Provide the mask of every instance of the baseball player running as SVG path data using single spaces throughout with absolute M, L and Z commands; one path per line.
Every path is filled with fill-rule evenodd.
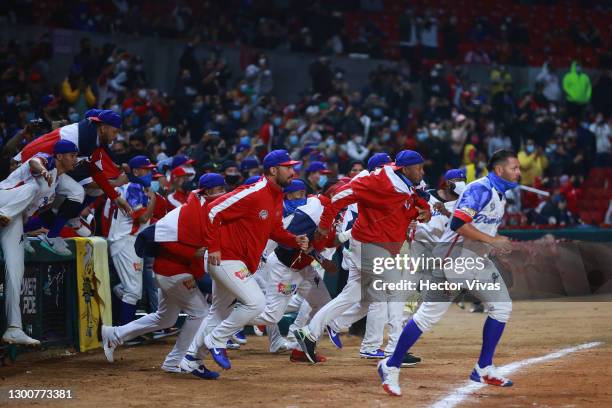
M 122 120 L 118 114 L 110 110 L 90 110 L 80 122 L 61 127 L 30 142 L 14 159 L 19 162 L 24 162 L 38 153 L 53 154 L 53 147 L 58 140 L 69 140 L 78 147 L 80 156 L 85 158 L 70 175 L 64 173 L 59 179 L 55 194 L 66 198 L 59 207 L 56 215 L 50 209 L 40 214 L 41 218 L 49 228 L 49 232 L 45 235 L 41 235 L 41 245 L 51 251 L 61 255 L 70 255 L 71 253 L 66 244 L 59 235 L 67 221 L 78 216 L 80 212 L 89 202 L 85 201 L 84 185 L 91 189 L 99 188 L 126 213 L 131 213 L 131 206 L 115 191 L 114 187 L 125 181 L 121 181 L 119 168 L 113 162 L 108 152 L 108 145 L 114 141 L 121 126 Z
M 121 301 L 120 316 L 120 324 L 124 325 L 135 319 L 136 305 L 142 294 L 142 258 L 135 253 L 134 244 L 138 233 L 147 226 L 152 215 L 155 205 L 155 194 L 149 189 L 152 178 L 151 170 L 155 167 L 145 155 L 132 157 L 128 163 L 133 176 L 137 182 L 131 182 L 124 186 L 116 188 L 119 194 L 130 206 L 133 212 L 129 215 L 116 209 L 111 217 L 111 224 L 108 237 L 110 254 L 116 271 L 121 282 L 112 289 L 115 294 Z
M 199 181 L 199 189 L 191 193 L 186 204 L 172 211 L 140 234 L 137 246 L 147 253 L 145 246 L 156 247 L 154 264 L 155 278 L 159 287 L 159 303 L 158 310 L 126 325 L 117 327 L 102 326 L 102 337 L 105 355 L 110 363 L 114 360 L 113 353 L 116 347 L 124 342 L 141 335 L 170 327 L 175 323 L 181 310 L 188 315 L 173 349 L 167 356 L 161 368 L 170 373 L 188 372 L 202 379 L 214 379 L 218 377 L 218 373 L 208 370 L 202 363 L 196 366 L 188 365 L 182 370 L 180 364 L 195 334 L 208 312 L 208 305 L 201 291 L 197 288 L 196 281 L 204 275 L 204 255 L 208 240 L 207 219 L 208 203 L 225 193 L 225 180 L 220 174 L 209 173 L 202 176 Z
M 424 158 L 417 152 L 406 150 L 399 153 L 393 166 L 387 165 L 367 175 L 354 178 L 346 185 L 336 191 L 329 204 L 324 209 L 317 233 L 326 237 L 335 217 L 341 209 L 353 203 L 358 203 L 359 213 L 351 232 L 349 266 L 349 277 L 346 285 L 339 295 L 320 309 L 307 326 L 294 332 L 299 345 L 312 364 L 316 363 L 316 343 L 328 323 L 341 315 L 361 299 L 362 246 L 369 243 L 366 247 L 371 253 L 367 255 L 368 259 L 376 252 L 376 257 L 390 257 L 392 252 L 397 252 L 406 238 L 406 232 L 410 221 L 416 218 L 425 221 L 429 219 L 428 204 L 414 194 L 413 187 L 422 180 Z
M 451 220 L 441 240 L 444 244 L 437 245 L 433 251 L 433 255 L 445 259 L 471 258 L 478 261 L 477 255 L 481 255 L 480 259 L 484 266 L 481 270 L 464 272 L 467 276 L 452 269 L 444 269 L 443 273 L 445 277 L 438 277 L 435 270 L 430 280 L 442 282 L 446 279 L 452 281 L 463 281 L 472 280 L 476 276 L 481 282 L 491 284 L 486 290 L 476 289 L 469 291 L 487 305 L 489 310 L 483 329 L 483 342 L 479 359 L 470 376 L 471 380 L 487 384 L 506 387 L 513 383 L 497 371 L 492 361 L 494 353 L 510 315 L 512 306 L 506 285 L 493 262 L 486 257 L 490 251 L 491 245 L 507 252 L 511 248 L 509 238 L 497 234 L 497 230 L 502 220 L 505 209 L 505 192 L 517 186 L 520 175 L 520 166 L 515 153 L 502 149 L 493 154 L 488 164 L 489 174 L 469 184 L 459 198 Z M 378 372 L 382 380 L 383 388 L 388 394 L 396 396 L 402 395 L 399 380 L 400 365 L 402 356 L 416 342 L 423 332 L 429 331 L 448 309 L 451 303 L 447 291 L 427 291 L 424 295 L 424 301 L 402 332 L 394 354 L 378 363 Z
M 55 143 L 52 150 L 54 155 L 38 153 L 27 160 L 0 183 L 0 242 L 5 260 L 5 287 L 6 293 L 5 304 L 7 320 L 7 329 L 2 337 L 2 341 L 11 344 L 40 345 L 39 341 L 31 338 L 23 332 L 20 308 L 20 297 L 21 285 L 24 273 L 23 222 L 35 212 L 49 206 L 53 200 L 59 176 L 64 176 L 66 172 L 74 169 L 77 159 L 78 150 L 75 144 L 66 140 L 62 140 Z
M 266 304 L 264 294 L 253 277 L 268 239 L 270 238 L 290 248 L 308 249 L 308 238 L 303 235 L 296 236 L 285 230 L 282 224 L 282 188 L 288 186 L 295 175 L 293 166 L 299 162 L 291 160 L 287 150 L 276 150 L 267 154 L 264 159 L 264 175 L 261 180 L 251 185 L 241 186 L 211 203 L 209 212 L 210 230 L 210 245 L 208 249 L 208 261 L 213 282 L 213 299 L 210 312 L 196 335 L 188 353 L 181 364 L 191 367 L 201 364 L 197 358 L 198 350 L 204 347 L 208 349 L 216 363 L 224 369 L 232 368 L 226 352 L 227 339 L 263 312 Z M 238 302 L 234 308 L 232 304 L 237 298 Z

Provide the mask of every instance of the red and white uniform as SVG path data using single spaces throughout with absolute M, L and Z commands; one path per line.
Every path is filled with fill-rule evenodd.
M 350 310 L 354 311 L 353 316 L 363 315 L 367 312 L 367 308 L 352 307 L 361 300 L 361 274 L 362 248 L 363 244 L 384 244 L 384 247 L 377 245 L 367 245 L 368 258 L 393 256 L 398 253 L 406 238 L 406 234 L 409 224 L 418 214 L 416 207 L 429 208 L 427 202 L 416 195 L 411 187 L 406 184 L 395 172 L 395 168 L 387 165 L 361 177 L 356 177 L 336 191 L 331 200 L 330 205 L 326 206 L 321 217 L 320 228 L 329 230 L 335 217 L 341 209 L 355 203 L 358 207 L 358 216 L 351 229 L 352 234 L 346 259 L 349 267 L 349 276 L 346 285 L 340 294 L 317 312 L 308 325 L 306 331 L 315 342 L 323 332 L 326 325 L 335 320 L 352 320 Z M 337 319 L 346 312 L 342 319 Z
M 195 251 L 205 245 L 207 226 L 207 204 L 204 198 L 192 194 L 186 204 L 170 212 L 155 224 L 155 241 L 159 243 L 159 250 L 154 262 L 155 279 L 160 289 L 159 309 L 126 325 L 114 328 L 113 339 L 120 344 L 137 336 L 171 327 L 176 321 L 181 311 L 188 314 L 175 345 L 163 363 L 164 368 L 176 368 L 185 354 L 194 336 L 208 312 L 209 307 L 195 280 L 203 276 L 203 259 L 194 257 Z
M 224 349 L 229 338 L 263 311 L 266 303 L 264 294 L 253 277 L 268 239 L 272 239 L 288 247 L 297 248 L 295 236 L 284 229 L 282 223 L 282 214 L 283 196 L 281 188 L 263 176 L 259 181 L 251 185 L 242 186 L 212 202 L 209 207 L 210 241 L 208 248 L 209 253 L 221 251 L 221 264 L 217 266 L 209 266 L 213 284 L 213 301 L 209 315 L 194 339 L 189 351 L 195 353 L 202 347 Z M 239 302 L 236 307 L 230 307 L 236 298 Z
M 167 196 L 166 200 L 167 204 L 167 211 L 169 212 L 178 207 L 186 203 L 189 194 L 178 190 L 168 195 Z

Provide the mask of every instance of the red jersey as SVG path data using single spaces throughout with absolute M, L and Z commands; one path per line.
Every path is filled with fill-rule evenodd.
M 251 185 L 241 186 L 211 203 L 209 207 L 210 236 L 209 253 L 221 251 L 221 260 L 238 260 L 243 261 L 250 272 L 254 273 L 257 269 L 262 254 L 269 238 L 287 247 L 298 248 L 294 235 L 285 230 L 282 223 L 283 195 L 281 188 L 263 176 L 259 181 Z

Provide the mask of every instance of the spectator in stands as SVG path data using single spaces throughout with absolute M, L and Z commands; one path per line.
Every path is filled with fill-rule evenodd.
M 494 66 L 490 73 L 491 89 L 491 95 L 493 99 L 496 94 L 504 92 L 508 87 L 512 85 L 512 77 L 510 73 L 505 65 L 497 65 L 499 66 Z
M 527 140 L 523 148 L 519 151 L 518 156 L 521 172 L 521 183 L 528 186 L 533 186 L 536 177 L 541 177 L 548 166 L 548 161 L 546 157 L 542 152 L 542 148 L 540 146 L 536 146 L 533 139 L 527 139 Z
M 323 162 L 317 161 L 313 161 L 305 168 L 305 179 L 303 180 L 306 187 L 306 191 L 307 195 L 315 194 L 319 194 L 327 183 L 327 175 L 331 173 Z
M 445 23 L 442 28 L 442 36 L 444 47 L 444 53 L 446 58 L 452 61 L 456 60 L 458 56 L 458 47 L 461 39 L 459 33 L 457 26 L 458 21 L 457 16 L 453 14 L 449 17 Z
M 471 65 L 471 64 L 478 65 L 490 65 L 491 61 L 488 55 L 485 50 L 481 48 L 477 48 L 467 52 L 464 58 L 464 63 Z
M 73 66 L 68 77 L 62 82 L 62 97 L 69 105 L 73 107 L 80 117 L 86 110 L 96 105 L 97 99 L 90 85 L 86 83 L 81 70 L 81 67 L 77 66 Z
M 566 97 L 568 115 L 576 120 L 580 120 L 582 112 L 586 104 L 590 103 L 591 95 L 591 84 L 589 76 L 583 71 L 582 67 L 577 61 L 573 61 L 570 69 L 565 75 L 563 79 L 563 87 Z
M 369 148 L 365 146 L 364 139 L 363 135 L 356 133 L 352 137 L 346 144 L 346 151 L 350 159 L 360 161 L 364 161 L 368 156 L 370 152 Z
M 561 90 L 558 77 L 553 73 L 550 67 L 550 62 L 545 62 L 543 65 L 541 70 L 536 79 L 538 83 L 542 84 L 543 88 L 542 92 L 543 94 L 549 102 L 559 102 L 561 97 Z
M 612 166 L 612 144 L 611 140 L 612 136 L 611 128 L 609 123 L 605 121 L 602 113 L 598 113 L 596 116 L 594 121 L 590 124 L 589 129 L 595 136 L 596 140 L 596 166 L 603 167 L 608 167 Z
M 423 23 L 420 28 L 419 32 L 419 36 L 422 48 L 423 57 L 429 59 L 436 59 L 438 56 L 438 22 L 437 20 L 431 11 L 427 11 L 425 15 Z
M 416 50 L 419 44 L 419 34 L 416 20 L 413 11 L 408 7 L 400 17 L 399 22 L 399 27 L 400 45 L 402 52 L 402 56 L 406 61 L 410 63 L 412 67 L 416 66 Z

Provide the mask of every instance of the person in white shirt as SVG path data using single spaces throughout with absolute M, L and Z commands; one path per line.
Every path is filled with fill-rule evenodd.
M 0 242 L 5 262 L 5 302 L 7 321 L 7 329 L 1 338 L 4 343 L 36 346 L 41 345 L 39 341 L 32 338 L 23 332 L 20 308 L 20 292 L 25 268 L 24 261 L 24 251 L 23 222 L 37 211 L 51 205 L 54 199 L 59 177 L 74 169 L 77 161 L 78 149 L 73 142 L 66 140 L 60 140 L 53 147 L 53 156 L 43 153 L 36 154 L 25 162 L 0 183 Z
M 602 113 L 598 113 L 595 122 L 589 126 L 589 130 L 594 133 L 596 140 L 596 166 L 600 166 L 605 167 L 609 165 L 611 160 L 612 146 L 610 139 L 612 135 L 610 127 L 605 121 Z

